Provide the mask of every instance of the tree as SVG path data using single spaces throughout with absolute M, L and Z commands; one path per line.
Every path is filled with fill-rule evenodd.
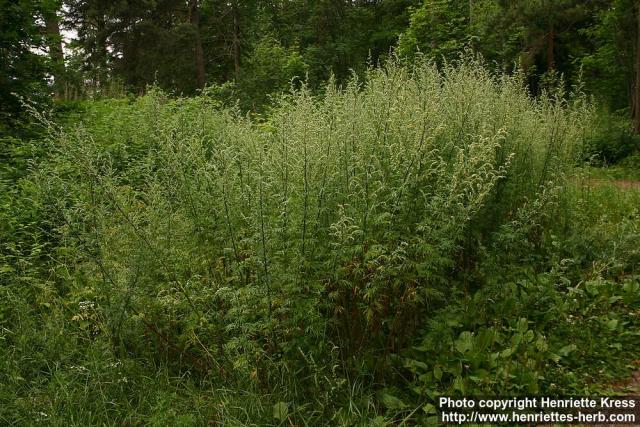
M 451 59 L 457 56 L 470 41 L 470 3 L 466 0 L 425 0 L 423 4 L 411 14 L 409 26 L 400 38 L 398 48 L 400 55 L 411 56 L 418 51 L 430 57 L 438 60 L 443 59 Z
M 549 71 L 553 70 L 566 71 L 570 65 L 568 52 L 572 46 L 580 45 L 583 41 L 579 30 L 591 25 L 590 18 L 598 5 L 599 1 L 586 2 L 579 0 L 525 0 L 511 1 L 501 0 L 500 3 L 502 11 L 501 16 L 503 20 L 517 22 L 525 29 L 524 34 L 521 59 L 525 68 L 532 65 L 536 64 L 541 71 Z
M 399 53 L 410 57 L 417 51 L 438 60 L 443 58 L 449 60 L 458 56 L 465 47 L 471 47 L 499 68 L 509 71 L 516 63 L 529 73 L 531 89 L 536 93 L 548 74 L 554 77 L 563 73 L 569 82 L 578 74 L 575 58 L 585 56 L 591 47 L 583 31 L 593 25 L 593 17 L 602 6 L 603 0 L 586 1 L 574 0 L 425 0 L 420 7 L 412 11 L 409 28 L 402 34 L 399 44 Z
M 386 0 L 381 2 L 365 3 L 364 7 L 373 7 L 373 12 L 367 24 L 369 35 L 366 44 L 366 48 L 370 52 L 371 58 L 375 63 L 380 59 L 386 57 L 389 53 L 391 49 L 395 47 L 401 34 L 406 30 L 410 23 L 411 10 L 419 4 L 419 0 Z
M 43 56 L 35 53 L 38 49 L 43 50 L 45 46 L 41 29 L 35 22 L 40 13 L 37 3 L 24 0 L 20 1 L 0 0 L 0 8 L 3 12 L 0 16 L 0 134 L 12 129 L 23 112 L 20 97 L 26 97 L 38 100 L 45 100 L 47 95 L 47 88 L 45 80 L 46 62 Z
M 193 27 L 195 35 L 194 46 L 194 50 L 196 73 L 196 84 L 199 89 L 203 88 L 206 82 L 205 69 L 205 63 L 201 37 L 200 32 L 200 23 L 199 0 L 189 0 L 189 21 Z
M 627 108 L 633 122 L 633 127 L 636 133 L 640 132 L 640 6 L 638 0 L 613 0 L 597 14 L 597 22 L 585 32 L 594 45 L 593 51 L 582 58 L 581 62 L 585 69 L 589 89 L 599 97 L 606 105 L 615 110 Z
M 634 132 L 640 134 L 640 2 L 636 0 L 635 4 L 636 14 L 636 22 L 635 53 L 635 65 L 636 71 L 635 76 L 634 89 L 631 103 L 633 107 L 631 110 L 633 119 L 633 128 Z
M 290 48 L 283 47 L 275 38 L 266 36 L 254 46 L 251 54 L 247 57 L 239 85 L 244 96 L 245 106 L 254 110 L 258 109 L 267 102 L 269 94 L 285 91 L 289 89 L 292 79 L 297 77 L 303 80 L 309 68 L 301 56 L 294 47 Z
M 105 84 L 110 77 L 109 67 L 112 59 L 113 47 L 110 40 L 112 35 L 127 24 L 115 18 L 117 14 L 116 10 L 118 3 L 106 2 L 99 0 L 65 0 L 66 10 L 65 20 L 67 25 L 75 29 L 78 37 L 77 43 L 84 55 L 83 71 L 87 72 L 95 87 L 99 87 Z M 124 7 L 135 8 L 135 2 L 131 5 L 124 3 Z
M 58 13 L 61 8 L 61 2 L 57 0 L 42 1 L 42 15 L 45 25 L 46 42 L 48 49 L 50 61 L 50 70 L 54 79 L 53 85 L 55 98 L 60 99 L 65 79 L 65 68 L 63 44 L 60 28 L 60 23 Z

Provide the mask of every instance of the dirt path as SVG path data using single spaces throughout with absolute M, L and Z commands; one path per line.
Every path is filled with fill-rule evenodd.
M 616 180 L 612 183 L 616 186 L 620 188 L 629 189 L 633 188 L 634 189 L 640 189 L 640 181 L 624 180 Z
M 615 384 L 611 387 L 617 392 L 618 392 L 630 395 L 640 395 L 640 360 L 636 360 L 632 363 L 636 368 L 631 377 L 625 380 Z
M 586 180 L 589 185 L 596 186 L 612 185 L 621 189 L 635 189 L 640 190 L 640 181 L 624 179 L 612 180 L 594 178 L 590 178 Z
M 617 394 L 625 396 L 636 396 L 640 395 L 640 360 L 636 360 L 632 363 L 636 368 L 631 377 L 625 380 L 612 384 L 611 388 Z M 634 424 L 596 424 L 590 426 L 597 427 L 636 427 L 640 425 L 640 420 Z
M 616 180 L 610 181 L 610 183 L 621 189 L 640 189 L 640 181 L 629 180 L 623 179 L 619 179 L 621 180 Z

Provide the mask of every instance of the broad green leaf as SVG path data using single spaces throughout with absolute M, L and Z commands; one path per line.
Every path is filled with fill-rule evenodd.
M 520 318 L 517 324 L 517 331 L 523 334 L 527 331 L 528 327 L 528 322 L 526 318 Z
M 440 366 L 438 365 L 437 364 L 434 368 L 433 372 L 434 376 L 437 380 L 441 380 L 442 376 L 442 370 Z
M 370 422 L 369 426 L 372 427 L 386 427 L 388 424 L 383 416 L 377 416 Z
M 434 405 L 430 403 L 428 403 L 422 407 L 422 410 L 427 414 L 435 414 L 437 413 L 436 409 Z
M 597 282 L 590 281 L 585 284 L 585 288 L 590 295 L 597 296 L 599 293 L 599 283 Z
M 561 348 L 558 352 L 561 356 L 565 357 L 577 349 L 577 346 L 574 344 L 570 344 Z
M 501 357 L 506 358 L 510 357 L 512 353 L 513 352 L 511 348 L 507 348 L 500 353 Z
M 528 343 L 532 342 L 534 338 L 534 334 L 533 330 L 528 330 L 525 335 L 524 338 L 527 343 Z
M 465 331 L 460 334 L 459 338 L 455 342 L 455 346 L 456 350 L 463 354 L 467 352 L 472 349 L 473 345 L 473 336 L 470 331 Z
M 287 419 L 288 415 L 288 404 L 285 402 L 277 402 L 273 407 L 273 417 L 281 422 L 283 422 Z
M 637 293 L 640 289 L 640 283 L 638 282 L 625 282 L 623 286 L 623 290 L 628 293 Z
M 398 398 L 390 394 L 386 393 L 384 393 L 381 399 L 384 406 L 388 409 L 403 409 L 407 407 L 407 405 Z

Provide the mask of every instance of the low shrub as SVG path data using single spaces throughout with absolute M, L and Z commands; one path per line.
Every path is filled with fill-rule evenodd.
M 599 166 L 603 166 L 616 164 L 640 150 L 640 137 L 633 133 L 628 119 L 624 116 L 603 112 L 597 115 L 598 119 L 593 127 L 593 133 L 587 140 L 585 146 L 585 158 L 593 164 Z

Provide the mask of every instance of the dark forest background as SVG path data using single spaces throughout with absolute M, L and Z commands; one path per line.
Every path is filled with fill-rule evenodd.
M 440 62 L 454 59 L 467 48 L 478 52 L 497 69 L 509 71 L 518 66 L 528 72 L 530 89 L 535 93 L 562 75 L 567 86 L 583 81 L 588 92 L 596 96 L 605 108 L 631 116 L 636 133 L 640 130 L 639 95 L 640 58 L 639 51 L 640 8 L 635 0 L 331 0 L 131 0 L 113 1 L 91 0 L 2 0 L 0 10 L 0 101 L 3 116 L 12 119 L 20 110 L 19 95 L 42 100 L 109 96 L 116 92 L 143 93 L 150 84 L 180 95 L 191 95 L 205 89 L 227 103 L 239 100 L 242 109 L 260 111 L 270 94 L 287 91 L 293 81 L 306 80 L 311 87 L 321 87 L 331 75 L 340 82 L 395 53 L 405 59 L 420 54 Z M 63 48 L 62 43 L 64 33 L 76 35 L 74 40 Z

